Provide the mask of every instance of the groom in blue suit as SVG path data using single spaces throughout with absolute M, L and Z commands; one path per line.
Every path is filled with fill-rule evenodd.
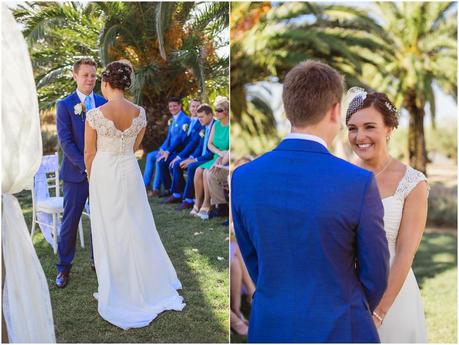
M 58 245 L 58 251 L 59 261 L 57 265 L 58 273 L 56 284 L 59 288 L 63 288 L 68 284 L 70 270 L 75 253 L 76 236 L 78 226 L 88 195 L 88 183 L 84 158 L 84 133 L 86 112 L 105 103 L 105 99 L 93 92 L 96 81 L 96 63 L 91 58 L 81 58 L 73 65 L 73 77 L 77 84 L 77 91 L 58 101 L 56 106 L 57 110 L 56 122 L 59 142 L 64 154 L 60 172 L 60 176 L 64 183 L 64 209 Z M 92 244 L 91 246 L 91 257 L 92 255 Z
M 350 343 L 354 342 L 373 343 L 380 342 L 372 315 L 386 288 L 389 269 L 389 254 L 383 226 L 383 207 L 373 174 L 332 155 L 328 149 L 340 128 L 340 104 L 343 91 L 343 78 L 328 65 L 313 61 L 307 61 L 296 66 L 287 74 L 283 86 L 284 109 L 292 127 L 291 133 L 273 150 L 235 170 L 232 177 L 231 196 L 234 227 L 239 246 L 249 272 L 257 288 L 253 298 L 248 337 L 249 342 Z

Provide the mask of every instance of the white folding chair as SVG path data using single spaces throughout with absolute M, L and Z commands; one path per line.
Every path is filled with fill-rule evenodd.
M 34 235 L 36 224 L 38 224 L 42 227 L 47 227 L 51 229 L 52 240 L 52 244 L 55 255 L 57 253 L 58 241 L 58 227 L 61 222 L 61 217 L 60 217 L 64 210 L 63 203 L 63 197 L 60 196 L 59 181 L 59 171 L 58 154 L 57 152 L 53 155 L 43 156 L 41 165 L 36 175 L 32 184 L 32 219 L 31 238 Z M 47 197 L 37 201 L 36 188 L 36 183 L 41 183 L 46 183 L 47 192 Z M 52 224 L 40 221 L 37 216 L 40 213 L 48 214 L 52 216 Z M 81 246 L 84 249 L 84 239 L 82 222 L 80 218 L 79 225 L 79 234 Z M 54 190 L 54 196 L 51 196 L 50 191 Z M 46 179 L 46 181 L 40 180 L 40 178 Z

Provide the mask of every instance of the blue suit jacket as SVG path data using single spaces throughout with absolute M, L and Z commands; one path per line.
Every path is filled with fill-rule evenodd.
M 206 154 L 202 155 L 203 146 L 208 144 L 208 142 L 205 142 L 205 135 L 204 136 L 200 136 L 200 140 L 199 143 L 194 152 L 192 152 L 190 156 L 194 157 L 198 163 L 199 162 L 203 163 L 210 160 L 214 157 L 214 153 L 207 148 Z M 215 121 L 216 120 L 212 119 L 210 127 L 210 131 L 211 130 L 213 125 L 214 125 Z M 205 134 L 205 128 L 203 125 L 204 133 Z
M 297 139 L 286 139 L 274 150 L 235 170 L 231 184 L 233 221 L 238 244 L 249 272 L 256 286 L 250 320 L 248 342 L 312 342 L 316 343 L 331 342 L 379 342 L 379 338 L 372 320 L 371 312 L 378 304 L 386 288 L 389 268 L 389 255 L 383 224 L 383 207 L 373 174 L 334 156 L 322 145 L 313 141 Z
M 189 125 L 190 119 L 185 113 L 181 111 L 178 115 L 177 120 L 171 123 L 168 128 L 168 133 L 166 139 L 159 148 L 170 153 L 175 152 L 179 152 L 184 148 L 184 144 L 186 139 L 188 130 L 188 126 L 184 125 Z
M 182 159 L 187 159 L 190 155 L 192 153 L 195 151 L 197 146 L 199 146 L 200 141 L 201 137 L 200 134 L 203 129 L 205 132 L 205 127 L 200 124 L 199 120 L 197 120 L 194 124 L 189 135 L 187 135 L 187 136 L 184 143 L 184 149 L 178 153 L 178 156 Z
M 60 172 L 60 178 L 65 181 L 72 182 L 81 182 L 86 180 L 85 166 L 84 161 L 84 147 L 85 113 L 79 116 L 75 114 L 74 107 L 81 102 L 76 92 L 58 101 L 56 105 L 56 109 L 57 113 L 56 118 L 57 131 L 59 142 L 64 154 Z M 94 93 L 95 107 L 99 107 L 107 102 L 104 98 Z

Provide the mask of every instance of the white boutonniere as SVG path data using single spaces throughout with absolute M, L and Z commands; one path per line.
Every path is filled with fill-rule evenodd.
M 199 132 L 199 135 L 202 139 L 205 135 L 205 131 L 203 129 Z
M 82 116 L 83 112 L 85 112 L 85 107 L 83 103 L 79 103 L 74 106 L 74 114 L 80 117 Z
M 172 124 L 173 120 L 171 117 L 168 121 L 168 126 L 170 126 Z
M 182 128 L 185 133 L 188 129 L 189 125 L 188 124 L 184 124 L 182 127 Z

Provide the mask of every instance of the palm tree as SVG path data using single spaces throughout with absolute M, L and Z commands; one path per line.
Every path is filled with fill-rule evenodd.
M 147 110 L 148 124 L 143 146 L 147 151 L 157 147 L 164 137 L 168 118 L 167 99 L 172 96 L 199 96 L 210 102 L 217 94 L 228 95 L 228 72 L 229 58 L 215 52 L 223 46 L 228 45 L 228 41 L 222 33 L 228 27 L 229 3 L 211 3 L 177 2 L 171 3 L 149 2 L 94 2 L 83 4 L 73 2 L 59 3 L 32 2 L 18 7 L 15 11 L 16 19 L 24 25 L 24 34 L 28 38 L 39 92 L 41 108 L 51 108 L 63 94 L 73 91 L 74 85 L 71 80 L 71 66 L 77 56 L 91 56 L 102 65 L 118 59 L 128 59 L 133 64 L 136 76 L 133 86 L 129 91 L 136 102 L 144 106 Z
M 457 8 L 456 2 L 408 2 L 404 3 L 386 2 L 375 3 L 385 33 L 384 40 L 384 49 L 392 54 L 380 54 L 376 64 L 368 67 L 364 74 L 364 78 L 370 86 L 387 93 L 395 98 L 396 105 L 406 109 L 409 115 L 408 149 L 410 165 L 425 173 L 427 161 L 427 155 L 424 131 L 425 108 L 429 108 L 433 120 L 435 120 L 435 110 L 436 106 L 433 85 L 437 85 L 447 94 L 457 99 Z
M 54 2 L 31 2 L 18 5 L 14 10 L 15 19 L 24 26 L 23 33 L 29 45 L 33 69 L 36 82 L 40 109 L 48 110 L 54 107 L 57 100 L 66 94 L 73 92 L 75 87 L 72 78 L 72 67 L 76 58 L 84 56 L 90 56 L 100 63 L 97 48 L 97 40 L 103 24 L 100 17 L 91 13 L 88 8 L 79 3 L 71 2 L 62 3 Z
M 232 98 L 231 107 L 235 121 L 231 125 L 241 126 L 241 132 L 262 138 L 266 141 L 276 135 L 272 112 L 266 112 L 266 103 L 249 104 L 252 97 L 247 92 L 247 86 L 275 75 L 281 82 L 285 75 L 293 66 L 307 59 L 315 59 L 324 61 L 344 74 L 348 83 L 355 85 L 364 85 L 361 80 L 364 65 L 373 63 L 373 51 L 384 48 L 381 38 L 371 35 L 368 31 L 378 29 L 379 25 L 369 18 L 363 9 L 357 9 L 346 6 L 294 2 L 282 4 L 272 7 L 264 3 L 234 3 L 231 15 L 231 88 Z M 249 112 L 249 108 L 255 109 Z
M 167 109 L 167 99 L 173 96 L 183 97 L 200 95 L 205 101 L 209 101 L 209 85 L 222 94 L 228 94 L 228 57 L 219 57 L 215 50 L 229 42 L 216 39 L 228 25 L 229 3 L 204 3 L 199 5 L 191 2 L 156 2 L 136 2 L 128 3 L 108 2 L 99 4 L 94 10 L 104 12 L 105 24 L 99 39 L 100 56 L 104 64 L 114 60 L 125 58 L 133 64 L 136 76 L 132 91 L 135 101 L 147 109 L 149 123 L 143 145 L 148 150 L 158 146 L 164 135 L 167 127 L 165 124 L 169 116 Z

